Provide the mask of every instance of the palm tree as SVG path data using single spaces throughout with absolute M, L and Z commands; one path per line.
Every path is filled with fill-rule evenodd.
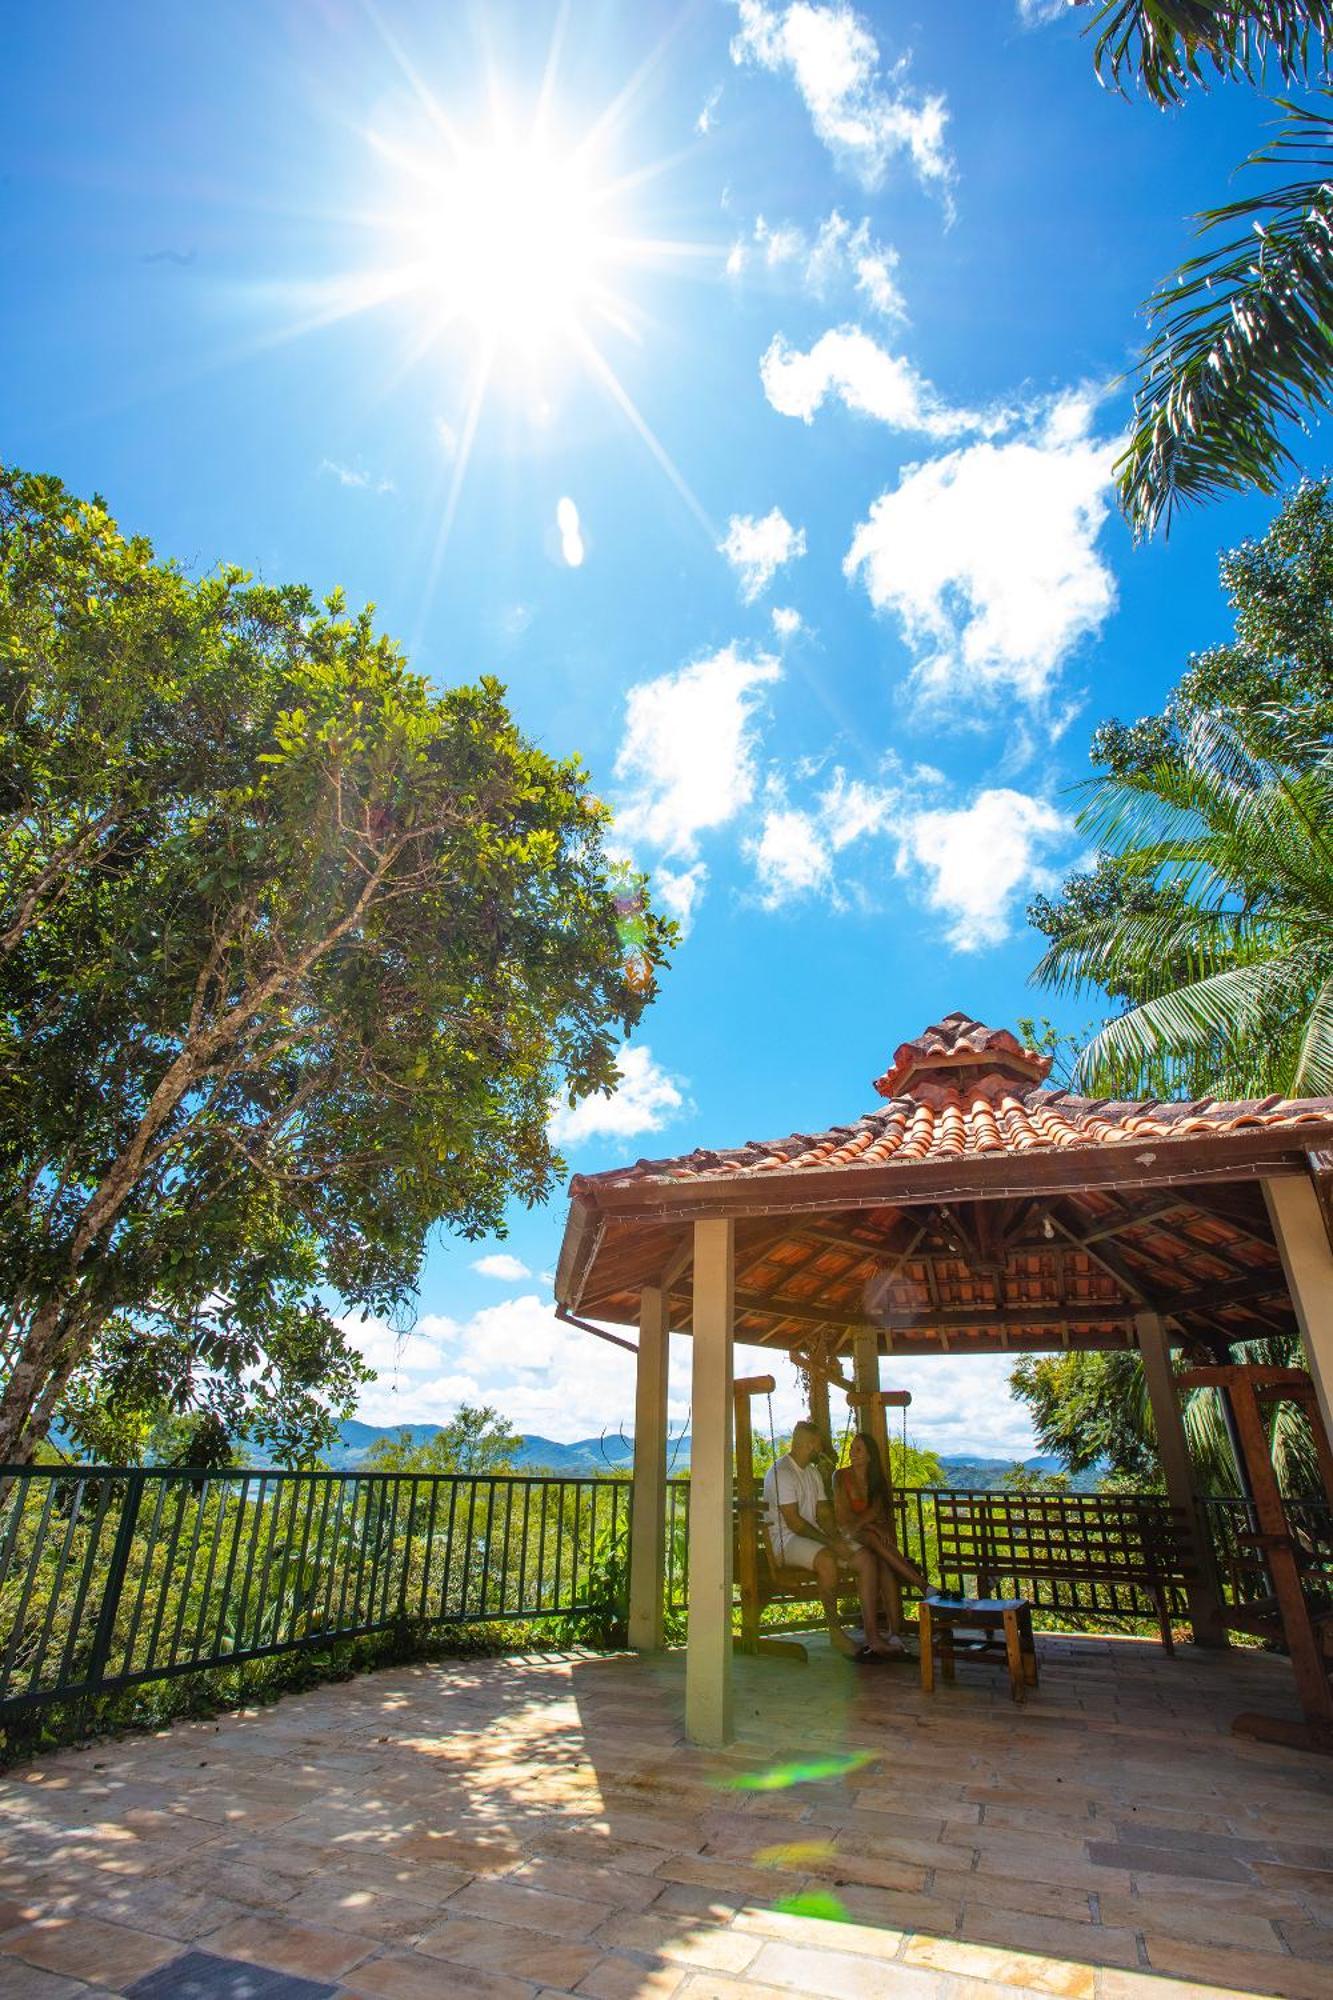
M 1247 167 L 1280 167 L 1288 179 L 1195 218 L 1211 246 L 1158 287 L 1146 307 L 1153 335 L 1144 351 L 1129 445 L 1116 466 L 1123 509 L 1135 529 L 1149 533 L 1182 502 L 1249 487 L 1272 494 L 1295 459 L 1282 437 L 1283 428 L 1333 401 L 1333 93 L 1324 92 L 1318 109 L 1285 104 L 1288 122 L 1274 141 L 1247 160 Z
M 1149 763 L 1093 780 L 1077 823 L 1108 855 L 1128 893 L 1076 913 L 1040 961 L 1033 979 L 1067 992 L 1098 988 L 1125 996 L 1132 1003 L 1091 1041 L 1076 1067 L 1079 1086 L 1139 1095 L 1204 1085 L 1219 1096 L 1333 1095 L 1333 755 L 1326 744 L 1292 743 L 1281 761 L 1256 755 L 1227 722 L 1200 715 Z
M 1280 135 L 1245 164 L 1282 170 L 1282 180 L 1195 218 L 1207 247 L 1156 288 L 1146 307 L 1152 336 L 1142 358 L 1131 439 L 1117 467 L 1123 509 L 1136 530 L 1149 533 L 1182 502 L 1252 486 L 1271 494 L 1293 460 L 1279 433 L 1309 410 L 1329 406 L 1333 366 L 1333 107 L 1324 91 L 1316 107 L 1283 104 L 1289 121 Z M 1095 64 L 1101 80 L 1127 95 L 1135 87 L 1159 107 L 1175 106 L 1195 86 L 1218 80 L 1265 87 L 1271 75 L 1284 87 L 1327 82 L 1333 37 L 1333 0 L 1078 0 L 1094 9 Z

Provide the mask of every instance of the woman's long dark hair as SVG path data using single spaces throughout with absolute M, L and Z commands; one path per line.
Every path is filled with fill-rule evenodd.
M 867 1451 L 867 1497 L 870 1501 L 886 1500 L 889 1495 L 889 1486 L 878 1444 L 873 1434 L 863 1430 L 855 1433 L 851 1442 L 862 1441 Z

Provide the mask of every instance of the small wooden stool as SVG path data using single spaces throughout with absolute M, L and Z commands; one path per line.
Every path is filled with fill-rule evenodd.
M 942 1676 L 947 1683 L 955 1680 L 955 1635 L 960 1631 L 980 1631 L 984 1636 L 980 1644 L 968 1646 L 968 1658 L 1006 1660 L 1013 1699 L 1024 1702 L 1027 1688 L 1039 1684 L 1030 1605 L 1025 1599 L 973 1599 L 930 1596 L 922 1600 L 919 1609 L 920 1662 L 922 1691 L 933 1692 L 935 1683 L 935 1651 L 938 1646 Z

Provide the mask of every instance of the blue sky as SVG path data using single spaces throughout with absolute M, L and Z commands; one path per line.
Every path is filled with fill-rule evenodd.
M 1037 1010 L 1078 1028 L 1095 1010 L 1034 995 L 1025 901 L 1081 858 L 1069 814 L 1095 722 L 1157 707 L 1191 651 L 1227 633 L 1215 557 L 1269 518 L 1266 503 L 1237 500 L 1182 519 L 1167 543 L 1133 547 L 1108 485 L 1143 295 L 1187 251 L 1187 215 L 1226 194 L 1231 167 L 1261 136 L 1267 106 L 1226 90 L 1168 116 L 1101 91 L 1077 19 L 1034 0 L 786 6 L 770 0 L 448 6 L 343 0 L 110 10 L 74 0 L 8 22 L 0 218 L 8 308 L 0 325 L 5 456 L 103 495 L 121 520 L 194 569 L 226 560 L 364 600 L 440 682 L 498 673 L 526 730 L 558 753 L 577 748 L 688 936 L 626 1064 L 621 1093 L 558 1122 L 571 1171 L 853 1119 L 897 1043 L 957 1006 L 1000 1025 Z M 568 1439 L 631 1419 L 630 1358 L 554 1324 L 546 1302 L 565 1204 L 515 1215 L 506 1243 L 433 1248 L 416 1329 L 357 1328 L 382 1376 L 361 1407 L 371 1421 L 441 1420 L 461 1397 L 498 1401 L 522 1428 Z M 948 1359 L 899 1366 L 921 1443 L 1001 1454 L 1032 1448 L 1000 1362 Z M 673 1415 L 688 1417 L 688 1342 L 675 1342 Z

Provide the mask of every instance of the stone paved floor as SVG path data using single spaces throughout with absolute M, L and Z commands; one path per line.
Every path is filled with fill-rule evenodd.
M 1174 2000 L 1215 1987 L 1311 2000 L 1333 1997 L 1333 1761 L 1230 1737 L 1228 1721 L 1242 1707 L 1290 1712 L 1290 1672 L 1257 1655 L 1164 1654 L 1146 1641 L 1043 1638 L 1041 1690 L 1017 1711 L 990 1668 L 963 1667 L 957 1686 L 923 1697 L 912 1667 L 854 1668 L 815 1650 L 809 1663 L 738 1662 L 738 1746 L 722 1757 L 690 1750 L 681 1739 L 681 1660 L 546 1658 L 399 1669 L 286 1699 L 275 1707 L 45 1759 L 0 1783 L 0 1994 L 7 2000 L 65 2000 L 88 1994 L 283 1996 L 336 1994 L 366 2000 L 516 2000 L 571 1991 L 595 2000 L 783 1993 L 983 2000 L 1023 1990 L 1097 2000 Z

